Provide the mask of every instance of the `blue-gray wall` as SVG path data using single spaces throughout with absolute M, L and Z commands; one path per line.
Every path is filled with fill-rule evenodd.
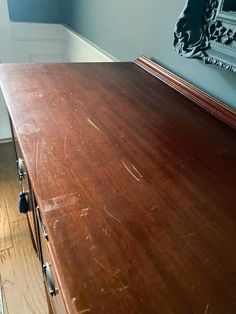
M 11 20 L 19 22 L 33 22 L 54 23 L 63 23 L 64 19 L 64 12 L 63 8 L 64 0 L 8 0 L 9 14 Z
M 231 106 L 236 108 L 236 75 L 220 69 L 213 66 L 205 65 L 200 61 L 196 60 L 189 60 L 177 55 L 172 46 L 175 23 L 185 4 L 185 0 L 78 0 L 64 0 L 65 23 L 105 50 L 110 53 L 121 61 L 132 60 L 143 54 L 154 59 L 159 63 L 214 96 L 222 100 Z

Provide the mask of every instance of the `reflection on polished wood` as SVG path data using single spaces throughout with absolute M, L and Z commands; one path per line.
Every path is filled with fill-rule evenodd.
M 1 247 L 0 258 L 0 272 L 3 284 L 4 306 L 6 314 L 48 314 L 45 294 L 39 262 L 33 249 L 29 233 L 27 222 L 24 215 L 18 213 L 17 195 L 19 192 L 19 187 L 15 163 L 12 143 L 10 144 L 0 144 L 0 187 L 1 191 L 0 198 L 0 217 L 6 217 L 0 220 L 0 243 Z
M 61 293 L 69 313 L 123 314 L 192 314 L 196 313 L 235 314 L 236 302 L 236 218 L 235 210 L 236 198 L 236 132 L 195 105 L 188 99 L 132 63 L 104 64 L 1 65 L 0 70 L 0 80 L 34 189 L 49 236 L 48 246 Z

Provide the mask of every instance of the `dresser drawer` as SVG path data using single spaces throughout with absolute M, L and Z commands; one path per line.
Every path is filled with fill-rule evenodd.
M 45 225 L 41 216 L 39 208 L 37 206 L 37 216 L 39 228 L 40 241 L 41 245 L 41 262 L 43 273 L 48 298 L 51 304 L 52 310 L 54 314 L 68 314 L 65 307 L 60 290 L 56 275 L 54 269 L 53 263 L 50 256 L 48 246 L 48 244 L 50 240 L 48 237 Z
M 15 151 L 16 162 L 17 168 L 17 172 L 19 180 L 19 191 L 23 192 L 24 191 L 27 195 L 29 210 L 27 213 L 27 219 L 29 227 L 30 235 L 32 240 L 32 244 L 34 248 L 38 255 L 39 250 L 36 229 L 36 224 L 35 205 L 34 194 L 31 185 L 27 170 L 19 144 L 13 127 L 12 128 L 12 134 Z

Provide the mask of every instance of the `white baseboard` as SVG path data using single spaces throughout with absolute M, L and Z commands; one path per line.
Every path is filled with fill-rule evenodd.
M 70 59 L 70 62 L 118 62 L 119 60 L 114 57 L 110 54 L 87 39 L 78 33 L 67 26 L 63 25 L 61 25 L 64 36 L 65 43 L 65 47 L 66 49 L 65 54 L 68 54 L 68 58 Z
M 13 142 L 12 138 L 9 138 L 5 139 L 0 139 L 0 144 L 10 143 Z

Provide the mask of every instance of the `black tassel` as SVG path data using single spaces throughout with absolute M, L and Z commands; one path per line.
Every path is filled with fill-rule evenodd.
M 20 213 L 27 213 L 29 210 L 29 204 L 27 199 L 27 195 L 29 194 L 22 192 L 20 192 L 19 197 L 19 207 Z

